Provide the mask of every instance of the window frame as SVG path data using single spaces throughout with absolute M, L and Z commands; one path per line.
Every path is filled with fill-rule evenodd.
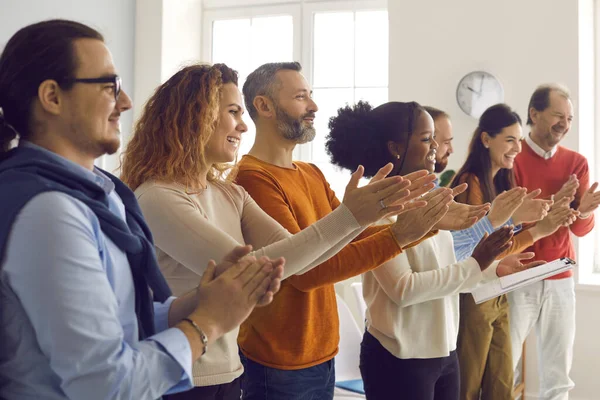
M 302 26 L 303 40 L 302 57 L 303 73 L 311 86 L 314 87 L 313 67 L 314 61 L 314 46 L 311 45 L 314 41 L 314 14 L 322 12 L 338 12 L 345 11 L 350 12 L 365 11 L 388 10 L 387 4 L 387 0 L 358 0 L 349 5 L 344 3 L 332 1 L 326 1 L 311 3 L 303 3 L 303 17 Z M 311 144 L 297 146 L 299 153 L 299 160 L 313 162 L 313 144 Z M 389 94 L 389 78 L 388 80 L 388 96 Z
M 600 120 L 600 103 L 596 100 L 600 94 L 600 86 L 598 82 L 600 75 L 600 9 L 598 0 L 580 0 L 578 9 L 579 15 L 579 69 L 578 108 L 577 112 L 579 121 L 578 144 L 579 151 L 588 161 L 590 180 L 590 184 L 596 181 L 600 175 L 600 142 L 597 138 L 598 124 Z M 595 227 L 593 231 L 584 237 L 577 239 L 577 258 L 576 281 L 579 288 L 595 290 L 600 290 L 600 252 L 595 249 L 595 245 L 600 239 L 600 230 Z
M 213 24 L 215 20 L 232 19 L 245 19 L 257 17 L 287 15 L 291 15 L 294 21 L 293 32 L 293 55 L 294 59 L 300 59 L 301 55 L 301 15 L 302 11 L 300 3 L 285 5 L 272 5 L 250 6 L 239 8 L 228 8 L 208 9 L 203 12 L 202 35 L 202 49 L 201 51 L 202 59 L 212 63 L 212 42 Z
M 260 4 L 250 4 L 232 8 L 227 6 L 206 8 L 203 12 L 202 33 L 202 59 L 212 63 L 212 29 L 214 21 L 225 19 L 243 19 L 263 16 L 292 15 L 294 23 L 293 32 L 293 58 L 302 64 L 303 73 L 311 86 L 313 86 L 313 65 L 314 57 L 312 44 L 314 39 L 314 14 L 320 12 L 388 10 L 387 0 L 357 0 L 350 3 L 339 1 L 327 1 L 305 2 L 304 0 L 275 5 L 265 4 L 262 0 Z M 304 145 L 297 145 L 294 151 L 294 158 L 301 161 L 312 162 L 312 142 Z

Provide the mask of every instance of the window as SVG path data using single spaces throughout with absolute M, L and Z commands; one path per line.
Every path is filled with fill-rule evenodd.
M 263 7 L 259 9 L 241 10 L 221 10 L 207 11 L 205 15 L 204 44 L 203 54 L 205 60 L 209 60 L 213 63 L 224 63 L 238 71 L 239 75 L 239 85 L 240 91 L 248 75 L 257 67 L 267 62 L 278 61 L 292 61 L 299 57 L 299 52 L 295 54 L 295 37 L 299 37 L 299 33 L 295 31 L 299 24 L 299 7 Z M 247 113 L 243 117 L 249 129 L 243 136 L 239 152 L 240 156 L 247 153 L 253 144 L 255 136 L 255 127 Z
M 273 61 L 300 61 L 303 66 L 303 72 L 314 90 L 314 98 L 319 108 L 315 121 L 317 136 L 313 142 L 297 147 L 294 158 L 313 163 L 319 166 L 338 195 L 342 197 L 350 172 L 339 170 L 330 164 L 325 148 L 329 117 L 336 114 L 338 108 L 365 99 L 375 106 L 387 101 L 388 95 L 388 19 L 385 1 L 372 0 L 368 1 L 356 1 L 349 5 L 345 2 L 327 2 L 293 3 L 289 5 L 206 10 L 204 16 L 203 54 L 206 61 L 226 63 L 240 72 L 240 88 L 250 72 L 263 63 Z M 240 156 L 248 152 L 254 140 L 254 125 L 247 116 L 249 131 L 244 135 L 240 149 Z
M 312 50 L 308 55 L 309 77 L 312 84 L 315 99 L 320 109 L 315 120 L 317 135 L 315 139 L 302 154 L 305 158 L 316 164 L 323 172 L 337 195 L 342 198 L 350 173 L 330 164 L 325 145 L 330 117 L 335 116 L 338 108 L 364 100 L 376 107 L 388 100 L 388 17 L 386 9 L 366 8 L 375 5 L 367 3 L 365 8 L 357 8 L 350 10 L 341 8 L 335 9 L 331 3 L 313 5 L 305 11 L 306 19 L 304 26 L 309 27 L 309 34 L 304 35 Z
M 593 0 L 579 0 L 579 99 L 577 112 L 579 123 L 579 152 L 588 159 L 590 171 L 590 182 L 598 181 L 600 174 L 600 141 L 596 132 L 598 127 L 597 123 L 600 119 L 597 109 L 597 99 L 600 94 L 600 88 L 597 84 L 597 80 L 600 75 L 598 59 L 600 52 L 600 43 L 597 31 L 597 25 L 600 20 L 600 9 L 596 7 L 597 1 Z M 585 237 L 578 239 L 578 283 L 600 285 L 600 247 L 596 245 L 600 240 L 600 229 L 596 228 Z

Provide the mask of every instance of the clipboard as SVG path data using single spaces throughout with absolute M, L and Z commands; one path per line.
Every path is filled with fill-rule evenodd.
M 512 291 L 553 276 L 569 270 L 576 266 L 576 262 L 568 257 L 564 257 L 540 266 L 499 278 L 477 287 L 471 292 L 476 304 L 478 304 Z

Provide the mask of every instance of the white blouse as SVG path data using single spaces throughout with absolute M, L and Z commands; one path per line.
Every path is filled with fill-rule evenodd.
M 373 270 L 363 274 L 363 294 L 368 307 L 367 312 L 367 329 L 390 353 L 401 359 L 445 357 L 455 350 L 459 325 L 459 293 L 472 291 L 480 282 L 496 279 L 496 261 L 482 273 L 476 260 L 471 257 L 456 263 L 452 236 L 450 232 L 440 231 L 438 235 L 428 239 L 416 246 L 408 249 L 393 259 Z

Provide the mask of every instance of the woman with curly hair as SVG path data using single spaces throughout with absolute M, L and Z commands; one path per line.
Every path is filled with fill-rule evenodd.
M 510 274 L 523 268 L 520 261 L 533 255 L 512 256 L 492 265 L 496 257 L 511 244 L 512 232 L 506 227 L 483 239 L 477 246 L 471 258 L 456 262 L 451 232 L 445 230 L 409 249 L 375 269 L 363 274 L 363 294 L 367 304 L 366 329 L 361 346 L 360 368 L 367 400 L 387 400 L 393 397 L 415 400 L 459 400 L 459 366 L 456 353 L 459 313 L 459 293 L 469 291 L 482 281 Z M 373 109 L 368 103 L 359 102 L 356 106 L 341 108 L 329 124 L 330 132 L 326 145 L 333 164 L 352 170 L 358 165 L 364 165 L 366 177 L 374 174 L 380 166 L 390 161 L 395 165 L 391 174 L 406 174 L 423 168 L 433 172 L 438 145 L 433 137 L 434 126 L 432 117 L 417 103 L 390 102 Z M 455 194 L 465 189 L 464 184 Z
M 241 96 L 237 86 L 237 73 L 223 64 L 210 65 L 194 65 L 183 68 L 157 89 L 146 105 L 124 154 L 121 179 L 133 189 L 153 235 L 160 267 L 175 295 L 182 295 L 195 289 L 209 259 L 220 259 L 238 245 L 252 245 L 256 257 L 284 257 L 286 261 L 284 277 L 305 272 L 333 255 L 371 223 L 400 211 L 407 196 L 409 182 L 399 177 L 383 179 L 391 167 L 382 170 L 372 184 L 356 188 L 363 169 L 358 169 L 351 179 L 341 206 L 321 220 L 295 235 L 291 234 L 260 209 L 243 188 L 225 180 L 224 175 L 235 159 L 242 135 L 247 129 L 241 117 L 243 112 Z M 193 369 L 195 390 L 172 396 L 177 399 L 240 399 L 240 379 L 243 369 L 238 353 L 236 329 L 215 342 Z

